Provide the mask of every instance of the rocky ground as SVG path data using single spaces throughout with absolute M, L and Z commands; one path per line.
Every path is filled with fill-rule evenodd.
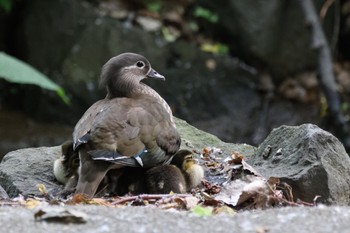
M 81 212 L 80 214 L 86 215 L 86 219 L 84 223 L 78 224 L 69 224 L 62 222 L 51 223 L 44 221 L 36 221 L 34 217 L 37 210 L 32 210 L 24 208 L 0 207 L 0 216 L 1 231 L 10 233 L 25 232 L 31 233 L 52 232 L 84 232 L 89 233 L 116 232 L 175 232 L 224 232 L 255 233 L 278 233 L 282 232 L 291 233 L 298 232 L 303 233 L 316 232 L 320 233 L 339 232 L 349 232 L 350 224 L 348 220 L 350 216 L 350 208 L 334 206 L 330 207 L 300 207 L 294 208 L 290 207 L 269 209 L 264 211 L 249 211 L 240 213 L 233 216 L 225 215 L 206 217 L 197 217 L 189 213 L 174 213 L 167 211 L 154 208 L 138 207 L 111 208 L 100 206 L 83 206 L 72 206 L 63 208 Z

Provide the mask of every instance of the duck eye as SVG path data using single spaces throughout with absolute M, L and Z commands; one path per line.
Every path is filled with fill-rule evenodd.
M 136 64 L 137 67 L 141 68 L 145 66 L 144 62 L 140 61 L 139 60 Z

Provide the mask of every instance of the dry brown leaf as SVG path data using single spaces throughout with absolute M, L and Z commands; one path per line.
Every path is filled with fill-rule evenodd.
M 19 202 L 27 208 L 29 209 L 33 209 L 43 204 L 43 201 L 38 200 L 34 199 L 28 199 L 24 201 Z
M 269 232 L 269 228 L 265 227 L 260 227 L 260 226 L 256 228 L 256 233 L 265 233 Z
M 202 151 L 203 156 L 209 156 L 210 150 L 210 148 L 206 147 L 204 148 L 203 149 L 203 153 Z
M 237 213 L 235 210 L 225 205 L 223 206 L 222 206 L 214 208 L 213 213 L 215 215 L 223 215 L 221 214 L 229 215 L 233 216 L 234 215 Z
M 259 173 L 249 164 L 243 159 L 242 160 L 243 169 L 248 171 L 253 174 L 257 176 L 261 177 L 263 176 L 259 174 L 261 173 Z
M 185 202 L 186 209 L 189 210 L 191 209 L 198 204 L 200 200 L 197 198 L 193 196 L 188 196 L 190 197 L 186 197 L 184 198 Z
M 203 180 L 202 183 L 204 187 L 204 192 L 208 193 L 209 194 L 215 194 L 220 192 L 221 191 L 221 187 L 219 185 L 211 183 L 205 180 Z
M 186 202 L 184 198 L 177 197 L 172 200 L 176 203 L 177 203 L 178 206 L 176 207 L 179 209 L 185 209 L 186 207 Z
M 88 202 L 90 199 L 86 196 L 83 194 L 74 194 L 72 198 L 66 202 L 68 203 L 66 204 L 73 204 L 88 203 Z
M 242 154 L 236 151 L 233 151 L 232 155 L 231 156 L 232 160 L 229 161 L 229 163 L 237 164 L 241 164 L 244 157 Z
M 82 212 L 73 210 L 68 210 L 63 208 L 57 207 L 50 207 L 52 208 L 47 208 L 38 210 L 34 215 L 36 221 L 44 221 L 51 222 L 68 224 L 69 223 L 75 223 L 77 224 L 86 223 L 88 218 L 86 214 Z
M 37 184 L 37 187 L 41 194 L 45 195 L 44 196 L 48 195 L 47 189 L 46 188 L 44 184 Z
M 272 205 L 269 196 L 274 197 L 274 193 L 270 186 L 264 178 L 252 175 L 248 175 L 243 178 L 235 180 L 223 186 L 223 188 L 221 192 L 215 196 L 215 200 L 222 201 L 229 205 L 238 206 L 244 203 L 249 203 L 253 202 L 254 206 L 261 208 Z

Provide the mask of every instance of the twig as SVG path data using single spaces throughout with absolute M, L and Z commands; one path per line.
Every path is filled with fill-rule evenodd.
M 123 204 L 123 203 L 132 201 L 141 200 L 157 200 L 165 198 L 174 198 L 178 197 L 179 198 L 183 198 L 192 196 L 192 194 L 143 194 L 139 195 L 126 197 L 124 197 L 116 201 L 112 202 L 113 205 Z
M 327 102 L 330 116 L 334 123 L 337 136 L 342 140 L 345 147 L 349 152 L 350 148 L 350 135 L 349 130 L 346 124 L 345 119 L 340 109 L 340 102 L 339 97 L 337 91 L 335 80 L 332 67 L 332 61 L 331 52 L 325 36 L 324 32 L 322 28 L 312 0 L 298 0 L 300 5 L 304 12 L 306 19 L 307 23 L 309 24 L 312 31 L 312 47 L 318 51 L 318 65 L 320 82 L 323 88 L 324 92 Z
M 334 17 L 333 30 L 332 37 L 330 41 L 330 45 L 333 56 L 334 55 L 336 51 L 336 46 L 338 42 L 338 39 L 340 27 L 340 4 L 340 0 L 326 0 L 322 7 L 320 11 L 320 19 L 322 24 L 328 12 L 329 8 L 333 5 L 334 5 Z
M 3 201 L 2 199 L 0 202 L 0 206 L 15 206 L 22 205 L 18 202 L 7 201 L 5 200 Z
M 321 21 L 323 21 L 328 11 L 328 10 L 332 4 L 333 4 L 335 0 L 326 0 L 326 1 L 323 5 L 320 11 L 320 17 Z

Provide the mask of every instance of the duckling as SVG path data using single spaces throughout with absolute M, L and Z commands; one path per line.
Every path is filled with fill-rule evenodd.
M 62 184 L 67 184 L 67 183 L 71 176 L 75 174 L 76 173 L 79 166 L 79 157 L 77 153 L 73 151 L 73 142 L 71 141 L 65 141 L 61 146 L 62 155 L 59 158 L 54 161 L 53 170 L 54 175 L 57 181 L 61 183 Z
M 157 194 L 169 194 L 170 192 L 179 193 L 186 193 L 186 186 L 187 188 L 186 182 L 184 176 L 179 168 L 173 165 L 163 165 L 154 167 L 146 171 L 146 175 L 145 179 L 147 191 L 148 193 Z
M 63 197 L 67 196 L 75 191 L 78 181 L 79 175 L 78 171 L 80 163 L 78 153 L 73 150 L 73 141 L 65 141 L 61 146 L 62 154 L 59 158 L 54 161 L 53 172 L 55 177 L 57 181 L 64 185 L 64 189 L 57 193 L 58 195 Z M 97 192 L 101 195 L 108 193 L 111 185 L 115 184 L 118 176 L 113 170 L 109 171 L 99 186 Z
M 149 169 L 129 167 L 124 169 L 123 173 L 118 181 L 118 185 L 117 185 L 114 193 L 118 195 L 133 194 L 131 195 L 148 194 L 167 194 L 171 192 L 178 193 L 186 193 L 186 183 L 184 177 L 179 168 L 173 165 L 160 165 Z
M 196 163 L 196 162 L 193 157 L 193 153 L 189 151 L 184 149 L 183 150 L 179 150 L 175 155 L 171 163 L 172 164 L 178 167 L 181 171 L 185 179 L 186 183 L 186 192 L 190 191 L 195 187 L 199 185 L 204 177 L 204 172 L 203 167 Z
M 113 183 L 111 186 L 111 193 L 114 194 L 121 196 L 127 194 L 137 195 L 147 193 L 145 177 L 146 169 L 142 168 L 130 167 L 125 167 L 122 174 L 117 181 L 117 183 Z M 113 175 L 110 175 L 111 178 L 113 178 Z M 114 170 L 109 171 L 113 173 Z M 115 182 L 115 178 L 113 181 Z
M 196 164 L 191 152 L 187 150 L 180 150 L 175 155 L 170 165 L 160 165 L 146 170 L 142 168 L 126 168 L 118 183 L 117 194 L 122 195 L 129 193 L 136 195 L 143 193 L 154 194 L 166 194 L 171 192 L 178 193 L 185 193 L 189 191 L 200 184 L 204 176 L 204 170 L 200 165 Z
M 58 182 L 64 185 L 64 189 L 57 194 L 61 196 L 66 196 L 69 194 L 74 192 L 78 181 L 78 177 L 79 159 L 78 153 L 73 150 L 73 141 L 65 141 L 61 146 L 62 154 L 59 158 L 54 161 L 53 172 L 54 176 Z
M 151 64 L 145 57 L 134 53 L 124 53 L 110 59 L 102 68 L 100 86 L 106 87 L 107 93 L 105 99 L 98 101 L 89 108 L 75 126 L 73 134 L 73 149 L 79 152 L 80 163 L 78 183 L 75 193 L 82 193 L 90 197 L 94 196 L 99 185 L 109 170 L 114 169 L 118 170 L 124 167 L 139 167 L 150 168 L 164 164 L 169 164 L 173 156 L 180 148 L 181 139 L 175 125 L 170 107 L 158 93 L 141 81 L 147 77 L 165 81 L 164 77 L 151 68 Z

